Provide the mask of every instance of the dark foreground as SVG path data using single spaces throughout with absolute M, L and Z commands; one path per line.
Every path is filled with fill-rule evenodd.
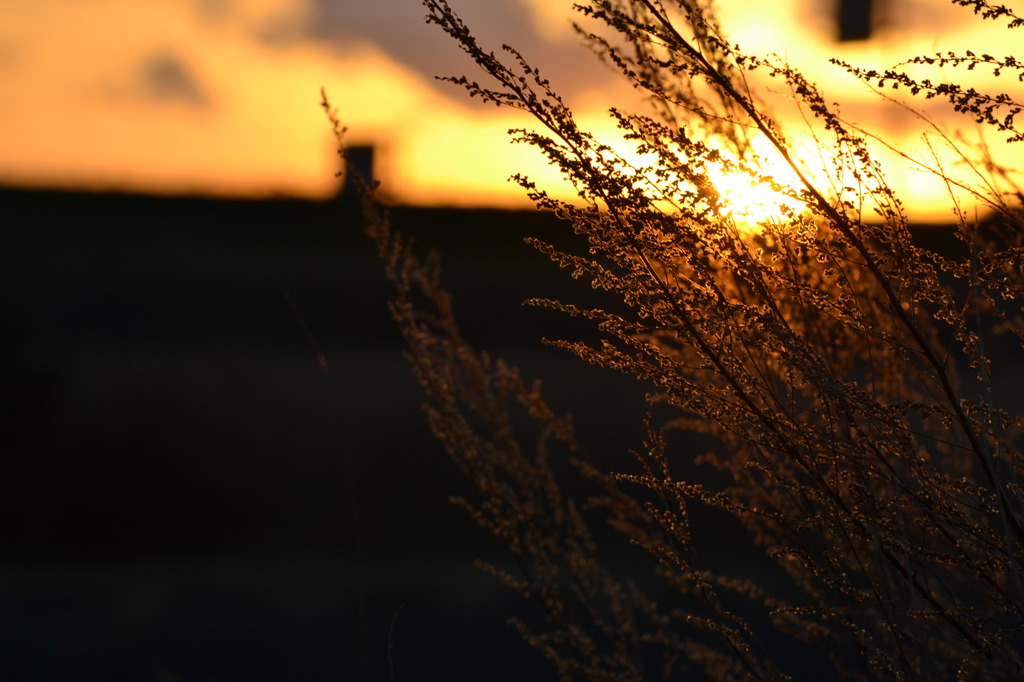
M 505 624 L 508 616 L 530 614 L 517 598 L 471 565 L 476 557 L 504 562 L 500 549 L 447 500 L 466 487 L 431 436 L 419 411 L 420 397 L 385 309 L 388 288 L 354 207 L 343 203 L 255 202 L 11 191 L 1 191 L 0 338 L 0 579 L 0 680 L 43 682 L 338 680 L 553 680 L 547 665 Z M 578 361 L 539 343 L 540 336 L 583 333 L 549 312 L 520 306 L 530 295 L 583 299 L 587 294 L 521 241 L 526 234 L 558 237 L 558 224 L 539 212 L 398 210 L 394 221 L 440 249 L 467 338 L 520 365 L 529 379 L 541 375 L 554 408 L 573 411 L 582 440 L 601 461 L 617 462 L 642 441 L 642 390 L 618 375 L 585 369 Z M 751 561 L 730 529 L 713 528 L 710 552 L 734 563 Z M 304 324 L 329 361 L 331 381 L 322 376 Z
M 543 680 L 548 669 L 504 622 L 517 610 L 517 599 L 472 566 L 474 558 L 502 555 L 447 498 L 465 487 L 429 433 L 419 409 L 421 398 L 385 309 L 389 290 L 353 207 L 341 203 L 253 202 L 4 191 L 0 263 L 0 369 L 4 409 L 0 426 L 0 680 L 92 680 L 355 680 L 422 680 Z M 609 396 L 624 392 L 623 379 L 572 372 L 577 363 L 539 344 L 539 328 L 552 314 L 521 308 L 522 299 L 549 291 L 562 280 L 553 267 L 521 243 L 521 235 L 553 229 L 553 221 L 537 213 L 397 210 L 394 219 L 441 248 L 469 337 L 523 364 L 527 375 L 562 374 L 549 382 L 558 409 L 566 409 L 573 394 L 585 397 L 573 410 L 592 425 L 609 421 Z M 321 374 L 296 310 L 329 360 L 333 386 Z M 602 441 L 616 450 L 639 442 L 626 427 Z M 616 406 L 610 416 L 634 426 Z

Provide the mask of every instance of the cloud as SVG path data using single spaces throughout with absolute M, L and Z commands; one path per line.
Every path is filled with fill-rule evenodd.
M 308 28 L 311 22 L 313 5 L 311 0 L 192 0 L 196 14 L 201 21 L 215 28 L 223 28 L 232 26 L 240 26 L 261 42 L 268 45 L 287 46 L 300 42 L 308 37 Z
M 197 107 L 208 107 L 211 102 L 211 97 L 181 57 L 168 53 L 157 53 L 146 58 L 142 64 L 143 94 L 149 99 L 162 103 L 182 104 Z
M 462 92 L 435 80 L 436 76 L 475 74 L 478 69 L 449 37 L 438 27 L 425 25 L 426 11 L 419 0 L 389 0 L 385 2 L 369 2 L 365 0 L 312 0 L 308 29 L 308 37 L 341 51 L 354 43 L 371 40 L 390 57 L 420 76 L 446 97 L 462 99 Z M 499 52 L 504 43 L 514 46 L 533 64 L 540 67 L 558 89 L 568 96 L 592 88 L 598 83 L 612 79 L 609 70 L 587 53 L 567 24 L 569 4 L 545 0 L 521 0 L 517 2 L 486 0 L 453 0 L 453 6 L 476 36 L 483 48 Z
M 341 59 L 368 43 L 399 65 L 418 76 L 429 88 L 450 101 L 466 104 L 463 91 L 436 80 L 436 76 L 471 75 L 478 70 L 456 43 L 437 26 L 427 26 L 422 0 L 389 0 L 380 3 L 363 0 L 191 0 L 187 6 L 199 22 L 216 31 L 240 31 L 271 49 L 287 50 L 302 45 L 330 53 Z M 541 67 L 545 76 L 567 98 L 605 88 L 615 77 L 607 67 L 589 55 L 568 23 L 570 3 L 545 0 L 453 0 L 453 5 L 477 37 L 482 47 L 499 52 L 505 42 L 517 48 L 533 65 Z M 478 106 L 475 100 L 467 106 Z

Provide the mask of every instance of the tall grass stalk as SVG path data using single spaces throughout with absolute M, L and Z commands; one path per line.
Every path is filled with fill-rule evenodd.
M 829 663 L 835 680 L 1016 680 L 1024 676 L 1024 523 L 1020 400 L 1011 412 L 993 380 L 999 359 L 1020 363 L 1024 329 L 1024 216 L 1017 176 L 947 132 L 942 139 L 971 165 L 968 181 L 937 166 L 932 171 L 948 185 L 959 249 L 955 255 L 922 247 L 864 132 L 849 124 L 813 83 L 780 58 L 747 54 L 728 41 L 706 0 L 594 0 L 577 4 L 580 37 L 644 96 L 649 106 L 641 111 L 610 110 L 633 153 L 583 130 L 553 86 L 514 47 L 493 53 L 481 45 L 446 0 L 424 0 L 428 21 L 442 28 L 486 74 L 486 82 L 447 78 L 476 98 L 529 112 L 538 128 L 512 131 L 516 140 L 534 146 L 574 184 L 576 201 L 559 201 L 522 174 L 514 177 L 539 208 L 557 213 L 576 236 L 578 249 L 562 249 L 534 237 L 530 243 L 568 273 L 617 298 L 615 309 L 592 309 L 546 298 L 530 302 L 592 322 L 599 341 L 550 340 L 588 363 L 629 374 L 649 388 L 645 443 L 609 470 L 587 457 L 569 419 L 555 414 L 515 368 L 469 345 L 462 337 L 435 258 L 419 259 L 362 184 L 368 228 L 396 293 L 391 309 L 426 397 L 430 426 L 470 481 L 474 493 L 457 502 L 515 558 L 516 572 L 485 567 L 535 606 L 544 619 L 516 625 L 564 680 L 683 679 L 695 669 L 718 681 L 810 679 L 793 649 Z M 916 56 L 884 72 L 834 63 L 875 88 L 897 88 L 911 99 L 937 98 L 1012 144 L 1024 138 L 1016 123 L 1024 61 L 967 51 Z M 784 590 L 734 566 L 728 575 L 703 563 L 692 511 L 702 505 L 730 514 L 748 530 L 752 547 L 776 563 L 790 584 Z M 661 586 L 618 572 L 591 530 L 606 523 L 625 544 L 644 549 Z M 724 174 L 744 177 L 778 197 L 772 214 L 740 217 L 714 182 Z M 805 115 L 807 130 L 784 130 L 754 91 L 754 70 L 791 94 Z M 986 69 L 1019 94 L 991 92 L 915 75 L 928 66 L 950 77 Z M 953 0 L 982 21 L 997 21 L 1018 35 L 1024 21 L 1009 8 L 979 0 Z M 680 431 L 711 435 L 721 446 L 709 454 L 691 452 L 673 434 Z M 694 457 L 732 480 L 723 487 L 679 471 Z M 596 491 L 585 500 L 568 496 L 563 462 Z M 523 414 L 543 427 L 535 443 L 517 436 Z M 978 221 L 959 202 L 966 192 L 988 216 Z M 801 154 L 792 139 L 816 140 L 813 154 Z M 343 131 L 324 98 L 340 141 Z

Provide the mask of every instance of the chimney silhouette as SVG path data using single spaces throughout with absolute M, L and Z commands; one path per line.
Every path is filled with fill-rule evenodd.
M 838 40 L 842 42 L 864 40 L 870 38 L 874 21 L 874 0 L 838 0 Z
M 342 178 L 342 186 L 340 190 L 340 198 L 344 200 L 358 200 L 358 193 L 356 185 L 349 176 L 348 168 L 364 178 L 365 182 L 372 183 L 375 179 L 373 174 L 374 158 L 374 147 L 369 145 L 347 147 L 347 156 L 348 164 Z

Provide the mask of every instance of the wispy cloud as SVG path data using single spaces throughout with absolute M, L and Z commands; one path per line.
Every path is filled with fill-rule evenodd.
M 183 58 L 178 55 L 167 53 L 157 53 L 146 57 L 141 65 L 141 73 L 145 96 L 161 103 L 181 104 L 197 107 L 205 107 L 210 105 L 211 97 L 207 90 L 191 70 Z

